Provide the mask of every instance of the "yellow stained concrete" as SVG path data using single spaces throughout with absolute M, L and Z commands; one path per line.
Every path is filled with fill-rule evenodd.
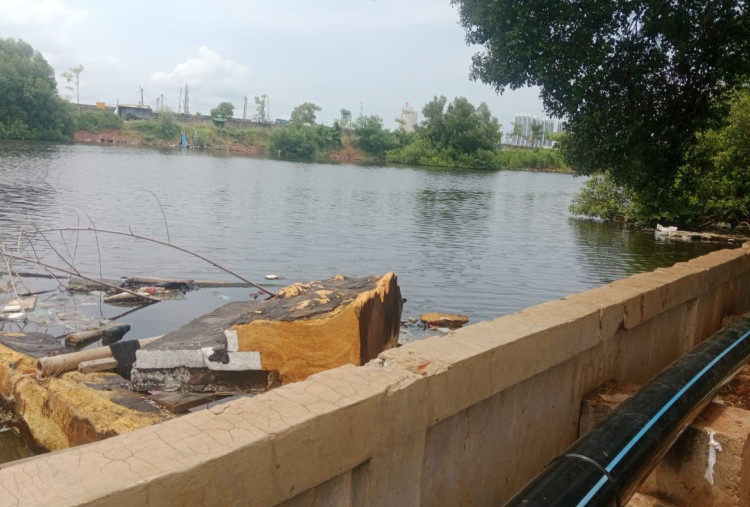
M 347 364 L 361 364 L 362 347 L 375 343 L 380 345 L 376 353 L 394 346 L 398 336 L 401 302 L 395 273 L 388 273 L 379 280 L 374 289 L 361 293 L 351 302 L 340 306 L 318 318 L 302 319 L 291 321 L 267 320 L 255 320 L 247 324 L 234 326 L 238 336 L 239 351 L 260 351 L 262 369 L 278 370 L 283 383 L 300 381 L 315 373 Z M 300 286 L 296 284 L 280 291 L 288 297 L 300 294 Z M 383 316 L 389 316 L 397 321 L 394 326 L 383 325 Z M 327 296 L 323 290 L 317 294 L 323 298 Z M 398 306 L 398 312 L 393 311 Z
M 72 372 L 41 381 L 37 379 L 34 359 L 0 344 L 0 393 L 16 405 L 15 411 L 23 418 L 37 442 L 48 449 L 57 450 L 99 440 L 167 420 L 173 416 L 165 412 L 146 413 L 131 409 L 110 401 L 117 391 L 99 390 L 89 387 L 85 384 L 100 384 L 113 376 L 109 373 L 83 374 Z

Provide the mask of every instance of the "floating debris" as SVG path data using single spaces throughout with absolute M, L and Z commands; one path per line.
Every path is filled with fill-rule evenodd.
M 455 314 L 445 314 L 434 312 L 430 313 L 422 314 L 420 318 L 423 323 L 436 329 L 441 332 L 440 328 L 445 328 L 456 329 L 461 327 L 470 321 L 467 316 Z

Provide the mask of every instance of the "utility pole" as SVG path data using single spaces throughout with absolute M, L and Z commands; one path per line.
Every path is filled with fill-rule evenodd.
M 247 96 L 244 96 L 243 116 L 243 120 L 246 120 L 247 110 Z
M 144 104 L 143 93 L 143 89 L 139 84 L 140 90 L 140 106 L 143 106 Z
M 178 106 L 178 114 L 182 113 L 181 112 L 182 102 L 182 88 L 180 88 L 180 92 Z
M 161 99 L 160 103 L 161 105 L 161 109 L 159 110 L 163 111 L 164 107 L 164 101 L 163 94 L 161 94 Z
M 184 114 L 189 114 L 189 89 L 187 83 L 185 86 L 185 90 L 184 101 L 183 110 Z

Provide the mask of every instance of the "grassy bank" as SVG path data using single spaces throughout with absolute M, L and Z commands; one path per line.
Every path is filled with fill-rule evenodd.
M 331 127 L 316 125 L 273 127 L 256 126 L 247 128 L 221 127 L 207 124 L 193 125 L 177 123 L 172 115 L 164 114 L 157 119 L 124 122 L 107 111 L 83 111 L 78 114 L 76 140 L 80 142 L 95 142 L 113 144 L 128 144 L 159 148 L 178 147 L 183 131 L 191 148 L 256 156 L 270 156 L 284 159 L 326 162 L 363 163 L 386 163 L 428 167 L 498 170 L 506 169 L 560 172 L 573 172 L 563 161 L 556 150 L 517 148 L 505 148 L 501 150 L 480 150 L 474 153 L 458 155 L 447 150 L 436 150 L 416 140 L 402 147 L 379 155 L 368 153 L 361 148 L 360 136 Z

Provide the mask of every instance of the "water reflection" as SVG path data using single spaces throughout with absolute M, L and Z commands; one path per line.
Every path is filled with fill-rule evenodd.
M 55 188 L 49 182 L 49 173 L 51 169 L 60 158 L 61 147 L 52 143 L 8 141 L 0 141 L 0 222 L 15 223 L 30 215 L 37 216 L 42 209 L 44 213 L 50 213 L 49 207 L 54 205 Z
M 570 219 L 567 206 L 583 181 L 568 175 L 520 172 L 485 172 L 291 163 L 269 160 L 209 156 L 195 151 L 183 154 L 117 147 L 31 144 L 3 145 L 0 185 L 2 191 L 0 235 L 14 233 L 24 222 L 47 226 L 95 224 L 103 228 L 132 231 L 151 237 L 170 241 L 198 252 L 258 282 L 268 273 L 282 274 L 287 281 L 327 278 L 338 273 L 359 276 L 396 271 L 407 302 L 405 316 L 434 311 L 465 313 L 473 322 L 489 319 L 615 279 L 697 255 L 711 247 L 655 243 L 650 237 L 591 222 Z M 92 275 L 116 278 L 133 274 L 189 278 L 223 278 L 212 266 L 171 250 L 130 239 L 84 234 L 65 236 L 78 268 Z M 157 310 L 130 315 L 131 337 L 142 337 L 181 325 L 201 310 L 191 307 L 181 314 L 177 308 L 156 325 Z
M 583 271 L 589 283 L 607 283 L 629 275 L 672 265 L 704 254 L 717 249 L 718 245 L 698 242 L 682 243 L 683 242 L 655 240 L 653 234 L 624 224 L 610 224 L 588 219 L 570 218 L 569 224 L 575 236 L 577 261 L 587 268 Z
M 487 248 L 488 231 L 487 222 L 491 215 L 493 193 L 487 190 L 447 188 L 431 188 L 419 191 L 415 200 L 416 214 L 416 231 L 415 238 L 416 244 L 423 256 L 423 260 L 426 266 L 447 273 L 458 275 L 467 270 L 475 270 L 479 267 L 473 252 L 479 252 Z M 449 262 L 449 259 L 461 259 L 463 262 Z

